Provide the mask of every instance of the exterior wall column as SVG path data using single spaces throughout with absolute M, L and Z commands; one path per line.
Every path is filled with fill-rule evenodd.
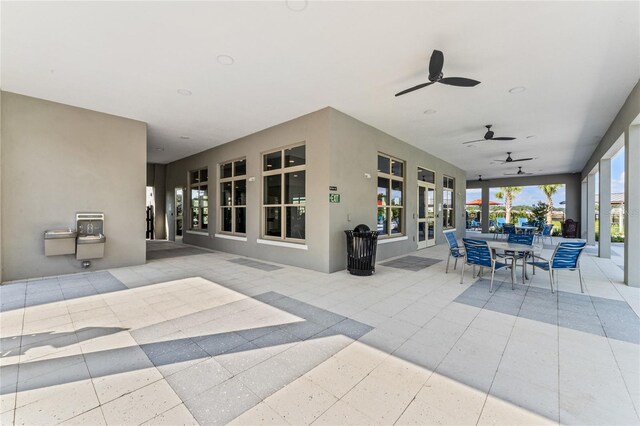
M 586 240 L 587 238 L 588 230 L 587 215 L 588 185 L 587 178 L 581 182 L 581 204 L 580 225 L 581 223 L 580 232 L 580 238 Z
M 599 162 L 599 257 L 606 258 L 611 258 L 611 160 L 602 158 Z
M 587 192 L 586 215 L 586 219 L 585 223 L 581 225 L 586 227 L 587 234 L 586 236 L 587 244 L 591 245 L 595 244 L 595 202 L 596 204 L 595 195 L 595 174 L 590 174 L 587 178 Z
M 640 237 L 640 125 L 632 125 L 625 132 L 625 201 L 624 209 L 625 213 L 624 217 L 625 223 L 624 264 L 624 282 L 630 286 L 640 287 Z
M 485 185 L 482 189 L 482 198 L 481 213 L 482 217 L 481 226 L 482 233 L 489 233 L 489 200 L 490 202 L 489 187 Z

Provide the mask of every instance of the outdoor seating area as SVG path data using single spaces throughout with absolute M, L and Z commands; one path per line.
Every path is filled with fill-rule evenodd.
M 547 274 L 536 274 L 523 285 L 518 279 L 512 284 L 509 270 L 495 275 L 492 293 L 488 276 L 466 275 L 462 286 L 458 274 L 445 274 L 445 258 L 451 254 L 446 244 L 412 256 L 432 258 L 418 270 L 378 265 L 374 276 L 356 277 L 344 271 L 330 275 L 167 242 L 149 243 L 151 253 L 163 253 L 145 265 L 10 283 L 0 286 L 2 339 L 2 424 L 12 424 L 301 424 L 637 424 L 640 339 L 639 290 L 620 284 L 622 270 L 609 260 L 582 253 L 583 295 L 578 274 L 555 270 L 555 293 L 550 293 Z M 545 243 L 540 255 L 553 260 L 554 249 Z M 492 235 L 482 235 L 483 241 L 492 241 Z

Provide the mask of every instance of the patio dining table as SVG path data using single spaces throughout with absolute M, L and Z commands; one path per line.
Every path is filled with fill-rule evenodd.
M 516 233 L 534 233 L 537 229 L 537 227 L 533 226 L 525 226 L 515 225 Z
M 532 256 L 536 253 L 534 252 L 541 250 L 541 247 L 534 245 L 530 245 L 514 243 L 510 243 L 506 241 L 492 240 L 487 240 L 488 246 L 492 251 L 499 250 L 517 252 L 523 252 Z M 523 272 L 522 276 L 523 284 L 525 284 L 525 280 L 529 278 L 526 274 L 526 262 L 523 262 Z

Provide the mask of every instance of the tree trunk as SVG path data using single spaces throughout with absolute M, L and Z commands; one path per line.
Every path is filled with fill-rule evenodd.
M 552 224 L 553 210 L 553 203 L 552 198 L 549 194 L 547 197 L 547 203 L 548 209 L 546 217 L 546 220 L 547 224 Z
M 505 206 L 506 214 L 505 223 L 511 223 L 511 214 L 512 202 L 512 198 L 510 193 L 506 193 L 505 196 Z

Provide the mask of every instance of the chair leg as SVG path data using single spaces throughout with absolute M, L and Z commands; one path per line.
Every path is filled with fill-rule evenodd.
M 581 273 L 581 269 L 578 267 L 579 280 L 580 280 L 581 293 L 584 293 L 583 285 L 583 281 Z
M 461 269 L 461 277 L 460 284 L 463 284 L 464 274 L 465 267 L 465 263 L 463 263 Z
M 515 260 L 516 259 L 512 258 L 511 270 L 511 274 L 512 290 L 514 290 L 515 274 Z
M 490 289 L 490 293 L 492 293 L 492 288 L 494 279 L 495 269 L 495 265 L 491 270 L 491 276 Z
M 450 253 L 447 259 L 446 267 L 445 272 L 446 273 L 448 273 L 448 269 L 451 256 L 451 253 Z
M 455 258 L 454 266 L 454 270 L 456 270 L 457 266 L 458 257 Z
M 550 267 L 549 270 L 549 274 L 551 289 L 552 294 L 554 293 L 553 284 L 554 277 L 553 276 L 554 274 L 552 269 Z

